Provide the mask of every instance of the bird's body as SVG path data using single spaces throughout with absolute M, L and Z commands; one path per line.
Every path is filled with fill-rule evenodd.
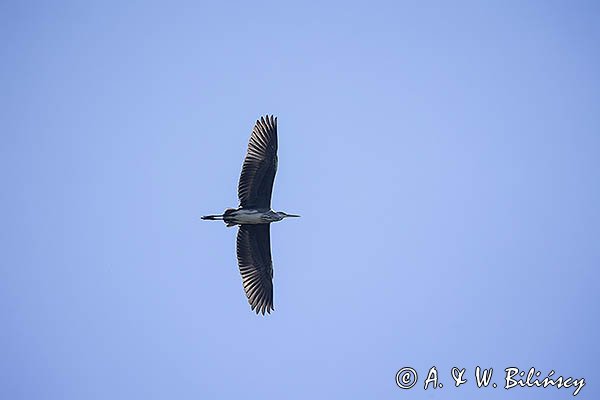
M 269 313 L 273 309 L 273 288 L 272 283 L 273 273 L 270 246 L 270 223 L 280 221 L 287 217 L 297 217 L 299 216 L 271 210 L 271 194 L 278 163 L 277 158 L 277 119 L 272 116 L 267 116 L 257 120 L 250 139 L 246 156 L 243 165 L 238 187 L 238 196 L 241 204 L 237 209 L 227 208 L 223 214 L 203 216 L 203 220 L 223 220 L 228 227 L 239 225 L 237 240 L 237 257 L 245 292 L 252 309 L 257 313 Z
M 237 209 L 228 209 L 221 215 L 211 215 L 202 217 L 202 219 L 209 220 L 222 220 L 229 226 L 251 224 L 263 224 L 280 221 L 286 217 L 294 217 L 297 215 L 292 215 L 281 212 L 277 212 L 272 210 L 267 210 L 239 208 Z

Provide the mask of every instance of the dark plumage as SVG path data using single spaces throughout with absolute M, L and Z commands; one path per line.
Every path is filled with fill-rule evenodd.
M 271 199 L 273 184 L 277 169 L 277 151 L 278 147 L 277 128 L 277 118 L 266 116 L 268 117 L 257 120 L 251 135 L 246 156 L 243 165 L 238 186 L 238 196 L 240 203 L 240 207 L 247 208 L 263 209 L 268 210 L 271 206 Z
M 201 217 L 207 220 L 222 220 L 229 226 L 240 225 L 237 237 L 237 258 L 245 293 L 252 310 L 263 315 L 274 310 L 273 303 L 273 271 L 270 244 L 270 223 L 279 221 L 286 217 L 298 217 L 298 215 L 287 214 L 283 212 L 276 212 L 271 210 L 271 200 L 272 190 L 277 169 L 277 151 L 278 147 L 277 128 L 277 118 L 268 115 L 257 120 L 251 135 L 238 186 L 238 195 L 240 203 L 238 209 L 228 209 L 221 215 L 212 215 Z
M 277 169 L 277 151 L 278 147 L 277 128 L 277 117 L 270 116 L 257 120 L 250 138 L 238 185 L 238 196 L 241 208 L 251 208 L 269 210 L 271 206 L 272 190 Z M 257 225 L 240 225 L 237 237 L 237 258 L 245 292 L 252 310 L 264 314 L 274 310 L 273 301 L 273 272 L 270 245 L 270 224 L 261 224 Z
M 270 245 L 270 224 L 259 224 L 255 225 L 240 225 L 237 237 L 237 258 L 245 292 L 251 307 L 256 313 L 261 312 L 264 316 L 265 310 L 268 314 L 273 308 L 273 272 Z

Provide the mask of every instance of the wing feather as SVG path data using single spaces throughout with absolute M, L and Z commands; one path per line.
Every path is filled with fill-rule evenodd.
M 274 310 L 273 303 L 273 286 L 272 282 L 273 274 L 271 253 L 270 246 L 270 224 L 257 224 L 255 225 L 240 225 L 237 238 L 237 255 L 239 267 L 245 292 L 252 310 L 259 314 L 269 313 Z
M 271 205 L 271 197 L 274 180 L 277 169 L 277 150 L 278 146 L 277 131 L 277 118 L 272 116 L 266 116 L 257 120 L 252 132 L 249 142 L 246 156 L 243 164 L 238 187 L 238 195 L 240 202 L 240 207 L 247 208 L 270 209 Z

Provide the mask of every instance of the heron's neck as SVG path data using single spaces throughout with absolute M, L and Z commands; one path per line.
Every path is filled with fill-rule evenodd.
M 271 210 L 267 213 L 270 215 L 274 222 L 279 221 L 280 221 L 285 217 L 281 213 Z

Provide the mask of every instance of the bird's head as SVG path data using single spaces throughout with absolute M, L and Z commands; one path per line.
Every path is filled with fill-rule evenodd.
M 290 214 L 286 213 L 281 211 L 282 212 L 277 212 L 277 215 L 282 219 L 289 217 L 300 217 L 300 215 Z

